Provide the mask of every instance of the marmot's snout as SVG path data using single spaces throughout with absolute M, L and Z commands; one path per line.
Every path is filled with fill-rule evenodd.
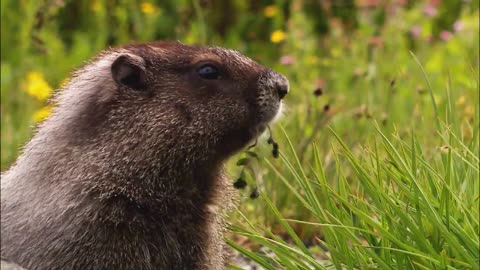
M 262 122 L 267 123 L 274 119 L 277 114 L 281 111 L 281 107 L 282 105 L 281 100 L 286 96 L 289 91 L 289 83 L 285 76 L 271 70 L 267 70 L 260 75 L 258 82 L 258 88 L 259 90 L 257 98 L 257 103 L 259 107 L 259 117 Z
M 283 99 L 287 94 L 289 91 L 289 83 L 287 79 L 282 75 L 275 72 L 273 72 L 274 87 L 274 91 L 278 94 L 279 99 Z
M 264 89 L 267 92 L 271 92 L 274 96 L 276 95 L 280 100 L 284 98 L 289 91 L 289 83 L 286 77 L 272 70 L 268 70 L 261 74 L 258 82 L 260 90 Z M 270 94 L 268 93 L 262 93 L 265 94 Z

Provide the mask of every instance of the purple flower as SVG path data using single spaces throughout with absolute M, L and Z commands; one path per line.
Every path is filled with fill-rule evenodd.
M 423 13 L 429 17 L 433 17 L 437 15 L 438 11 L 436 7 L 435 6 L 431 4 L 426 4 L 428 5 L 425 5 L 423 9 Z
M 415 38 L 419 38 L 421 33 L 421 27 L 417 25 L 414 25 L 410 30 L 409 32 L 412 37 Z
M 444 41 L 446 41 L 450 40 L 453 36 L 452 32 L 448 31 L 444 31 L 446 30 L 442 31 L 439 35 L 440 39 Z
M 464 28 L 464 24 L 460 21 L 456 21 L 453 25 L 453 32 L 459 32 L 463 30 Z
M 282 65 L 286 65 L 287 66 L 293 64 L 295 59 L 294 58 L 294 57 L 287 55 L 280 57 L 280 62 Z

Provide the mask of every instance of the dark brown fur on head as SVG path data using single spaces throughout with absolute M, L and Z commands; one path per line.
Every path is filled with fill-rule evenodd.
M 104 52 L 75 73 L 68 84 L 55 99 L 57 105 L 53 113 L 39 128 L 35 136 L 26 146 L 14 166 L 2 176 L 2 194 L 1 241 L 2 257 L 17 263 L 27 269 L 223 269 L 225 255 L 222 238 L 224 209 L 229 203 L 229 184 L 222 172 L 223 161 L 242 148 L 261 133 L 279 110 L 282 98 L 288 90 L 288 82 L 284 77 L 231 50 L 215 47 L 188 46 L 178 42 L 153 43 L 132 45 Z

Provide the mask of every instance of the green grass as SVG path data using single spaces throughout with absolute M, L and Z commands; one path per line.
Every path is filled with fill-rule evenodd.
M 231 247 L 268 269 L 479 269 L 479 212 L 478 81 L 478 44 L 469 38 L 434 44 L 419 44 L 414 53 L 410 52 L 405 37 L 396 34 L 402 17 L 392 19 L 383 30 L 384 48 L 375 48 L 372 53 L 360 45 L 364 36 L 358 33 L 347 39 L 343 36 L 329 40 L 341 54 L 324 56 L 322 60 L 329 60 L 316 69 L 309 69 L 311 59 L 318 56 L 317 44 L 307 36 L 291 38 L 291 49 L 302 47 L 302 52 L 296 55 L 300 59 L 293 69 L 284 70 L 292 80 L 292 95 L 285 101 L 291 106 L 281 124 L 284 129 L 274 128 L 274 133 L 282 148 L 281 161 L 268 156 L 250 168 L 248 181 L 259 186 L 262 192 L 261 200 L 253 202 L 245 198 L 234 218 L 233 239 L 248 237 L 251 242 L 247 251 L 230 240 Z M 312 96 L 314 78 L 321 78 L 327 82 L 323 96 L 317 97 Z M 275 253 L 274 259 L 258 251 L 260 246 L 266 246 Z M 269 148 L 260 146 L 260 152 L 268 153 Z M 324 111 L 324 104 L 330 104 L 330 110 Z
M 333 148 L 337 174 L 335 179 L 327 179 L 317 145 L 313 146 L 315 159 L 308 173 L 294 152 L 294 145 L 289 141 L 289 151 L 281 156 L 283 165 L 287 168 L 282 172 L 272 164 L 268 163 L 291 193 L 295 195 L 305 209 L 313 218 L 309 221 L 286 219 L 268 197 L 262 193 L 262 199 L 289 236 L 286 240 L 274 235 L 268 228 L 256 225 L 244 218 L 248 225 L 232 228 L 235 232 L 270 248 L 276 255 L 276 261 L 259 255 L 253 256 L 230 242 L 231 246 L 262 265 L 268 264 L 272 270 L 281 266 L 286 269 L 403 269 L 478 269 L 479 258 L 478 253 L 478 232 L 479 226 L 478 213 L 478 154 L 474 153 L 478 147 L 477 142 L 467 146 L 449 129 L 442 138 L 449 147 L 434 155 L 427 157 L 425 151 L 418 142 L 414 133 L 402 140 L 397 133 L 390 137 L 384 134 L 376 123 L 371 123 L 375 128 L 375 141 L 362 150 L 362 155 L 354 154 L 332 129 L 329 133 L 338 141 Z M 322 234 L 316 238 L 326 248 L 314 251 L 308 249 L 289 224 L 300 224 L 315 228 Z M 311 254 L 325 252 L 330 263 L 321 263 Z M 354 185 L 349 181 L 348 170 L 355 179 Z
M 463 29 L 447 41 L 438 40 L 438 29 L 444 19 L 458 16 L 448 10 L 456 1 L 443 1 L 439 11 L 443 15 L 431 18 L 422 13 L 424 1 L 386 15 L 383 9 L 357 8 L 356 28 L 342 27 L 330 12 L 312 17 L 310 8 L 302 5 L 302 1 L 272 1 L 278 11 L 272 19 L 263 16 L 263 6 L 251 6 L 244 1 L 229 1 L 238 16 L 232 16 L 224 33 L 220 33 L 225 17 L 218 6 L 207 8 L 200 1 L 155 1 L 158 8 L 154 14 L 143 14 L 138 8 L 142 1 L 130 1 L 112 7 L 107 0 L 67 1 L 66 8 L 37 1 L 2 1 L 1 116 L 1 167 L 3 172 L 14 160 L 20 147 L 32 134 L 34 112 L 47 104 L 27 95 L 25 91 L 25 75 L 31 71 L 41 72 L 52 87 L 57 88 L 73 69 L 106 47 L 135 40 L 178 39 L 188 43 L 209 43 L 233 48 L 288 76 L 292 92 L 284 99 L 287 106 L 283 119 L 273 126 L 273 136 L 280 146 L 280 159 L 271 158 L 271 149 L 263 137 L 255 150 L 260 157 L 238 167 L 235 162 L 250 155 L 243 153 L 232 159 L 229 168 L 232 178 L 238 177 L 242 169 L 248 184 L 247 191 L 239 191 L 241 203 L 231 216 L 231 232 L 227 240 L 228 244 L 266 269 L 479 269 L 479 89 L 478 0 L 465 5 L 457 20 L 462 21 Z M 279 29 L 285 31 L 287 39 L 280 43 L 270 43 L 268 34 Z M 421 37 L 413 38 L 408 32 L 414 25 L 422 29 Z M 327 33 L 319 32 L 319 20 L 325 20 L 331 30 Z M 256 185 L 260 191 L 260 199 L 252 200 L 248 196 Z M 259 250 L 264 245 L 275 253 L 273 259 Z M 294 60 L 288 65 L 279 63 L 280 56 L 289 56 Z M 39 9 L 46 17 L 44 24 L 38 28 Z M 322 88 L 322 96 L 312 94 L 318 87 Z M 100 9 L 92 10 L 95 3 L 100 3 Z

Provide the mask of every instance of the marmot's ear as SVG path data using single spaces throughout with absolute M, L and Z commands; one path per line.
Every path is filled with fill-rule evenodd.
M 115 59 L 111 66 L 111 70 L 112 76 L 114 80 L 117 84 L 121 85 L 137 90 L 145 90 L 146 86 L 146 74 L 145 63 L 144 59 L 138 56 L 129 54 L 122 54 Z

